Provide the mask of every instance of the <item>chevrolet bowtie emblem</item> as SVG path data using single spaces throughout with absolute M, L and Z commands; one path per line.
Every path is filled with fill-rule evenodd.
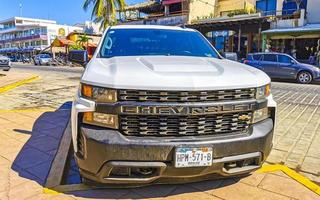
M 251 119 L 251 116 L 247 115 L 241 115 L 237 118 L 242 121 L 246 121 Z

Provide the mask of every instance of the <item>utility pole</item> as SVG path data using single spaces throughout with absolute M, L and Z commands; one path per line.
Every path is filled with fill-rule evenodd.
M 20 1 L 19 8 L 19 12 L 21 18 L 22 16 L 22 3 Z

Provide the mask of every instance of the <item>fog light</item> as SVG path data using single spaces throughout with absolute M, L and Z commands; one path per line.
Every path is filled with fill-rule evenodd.
M 269 111 L 267 107 L 265 108 L 254 111 L 253 116 L 253 123 L 256 123 L 266 119 L 270 117 Z
M 113 115 L 101 113 L 93 112 L 85 112 L 83 116 L 83 123 L 94 125 L 101 126 L 114 129 L 118 129 L 118 117 L 117 115 Z

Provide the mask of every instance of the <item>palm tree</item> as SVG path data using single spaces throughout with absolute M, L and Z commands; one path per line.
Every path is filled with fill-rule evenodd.
M 89 7 L 92 3 L 93 7 L 91 18 L 95 21 L 93 22 L 97 22 L 101 23 L 101 29 L 105 29 L 108 25 L 112 25 L 117 23 L 116 15 L 116 11 L 117 9 L 121 10 L 124 8 L 125 4 L 125 0 L 85 0 L 84 4 L 83 6 L 84 10 L 88 10 Z
M 83 35 L 79 35 L 77 41 L 76 41 L 78 45 L 85 46 L 86 46 L 86 49 L 88 49 L 89 40 L 90 41 L 92 41 L 92 38 L 90 38 L 85 34 Z

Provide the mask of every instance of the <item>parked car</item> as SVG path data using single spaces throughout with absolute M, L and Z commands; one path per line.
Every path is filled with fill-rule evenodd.
M 12 55 L 12 56 L 7 57 L 9 58 L 11 62 L 18 62 L 17 57 Z
M 83 180 L 93 180 L 93 182 L 116 184 L 140 184 L 185 182 L 206 179 L 219 176 L 234 176 L 248 173 L 259 168 L 266 159 L 271 150 L 275 119 L 275 103 L 270 92 L 270 78 L 263 72 L 240 63 L 223 59 L 201 33 L 193 29 L 163 26 L 141 25 L 109 27 L 106 31 L 96 53 L 87 65 L 80 82 L 80 87 L 73 102 L 71 119 L 73 146 L 77 162 Z M 88 62 L 87 53 L 74 52 L 77 55 L 70 55 L 70 60 L 82 64 Z
M 25 63 L 30 63 L 31 62 L 31 58 L 26 56 L 23 56 L 22 58 L 22 62 Z
M 307 84 L 311 82 L 315 79 L 320 78 L 320 72 L 319 68 L 312 65 L 301 63 L 299 62 L 291 56 L 287 54 L 279 53 L 254 53 L 252 54 L 248 54 L 247 58 L 242 62 L 248 65 L 252 66 L 263 71 L 268 74 L 271 78 L 294 79 L 303 84 Z
M 11 63 L 10 58 L 9 58 L 5 56 L 0 55 L 0 69 L 4 70 L 5 71 L 9 71 L 11 67 Z
M 238 57 L 237 53 L 233 52 L 223 52 L 222 55 L 223 57 L 229 60 L 238 61 Z
M 48 54 L 39 54 L 35 56 L 34 59 L 34 64 L 37 65 L 49 65 L 52 60 L 51 56 Z

